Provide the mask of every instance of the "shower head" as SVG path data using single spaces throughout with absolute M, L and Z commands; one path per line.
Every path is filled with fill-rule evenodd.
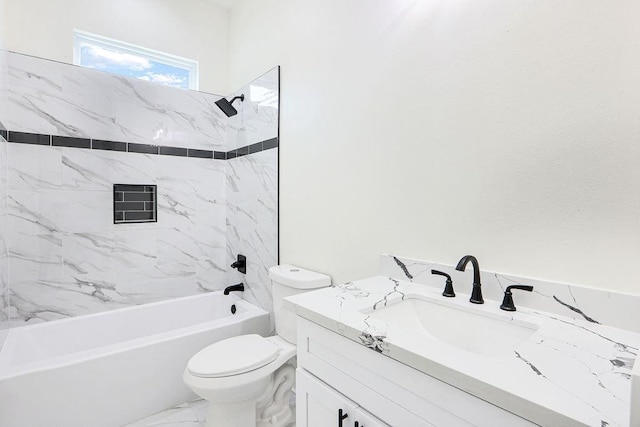
M 214 103 L 224 112 L 224 113 L 228 118 L 237 114 L 237 110 L 233 107 L 232 103 L 237 99 L 240 99 L 242 103 L 244 100 L 244 93 L 239 96 L 234 97 L 231 101 L 226 100 L 226 98 L 222 98 Z

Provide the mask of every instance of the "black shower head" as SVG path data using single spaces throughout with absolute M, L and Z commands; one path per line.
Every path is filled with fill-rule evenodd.
M 214 103 L 224 112 L 224 113 L 228 118 L 237 114 L 237 110 L 233 107 L 232 103 L 237 99 L 240 99 L 242 103 L 244 100 L 244 93 L 239 96 L 234 97 L 231 101 L 227 101 L 226 98 L 222 98 Z

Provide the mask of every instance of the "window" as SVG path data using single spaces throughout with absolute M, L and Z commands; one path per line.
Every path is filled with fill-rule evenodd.
M 160 52 L 92 34 L 74 30 L 74 64 L 123 76 L 140 79 L 180 88 L 198 90 L 198 62 L 188 59 Z

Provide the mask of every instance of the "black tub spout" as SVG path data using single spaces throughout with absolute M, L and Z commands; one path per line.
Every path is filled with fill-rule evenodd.
M 224 295 L 229 295 L 229 293 L 233 291 L 237 291 L 244 292 L 245 288 L 243 283 L 240 283 L 238 284 L 226 287 L 224 290 Z

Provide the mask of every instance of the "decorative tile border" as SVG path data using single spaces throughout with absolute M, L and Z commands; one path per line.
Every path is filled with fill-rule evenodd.
M 226 152 L 178 147 L 161 146 L 94 139 L 70 137 L 1 130 L 0 135 L 5 138 L 8 142 L 48 146 L 112 151 L 185 157 L 221 160 L 227 160 L 259 152 L 278 147 L 278 138 L 274 138 Z
M 235 150 L 228 151 L 226 154 L 226 159 L 228 160 L 234 158 L 256 153 L 262 151 L 278 147 L 279 143 L 278 138 L 273 138 L 271 139 L 265 140 L 254 144 L 241 147 Z

